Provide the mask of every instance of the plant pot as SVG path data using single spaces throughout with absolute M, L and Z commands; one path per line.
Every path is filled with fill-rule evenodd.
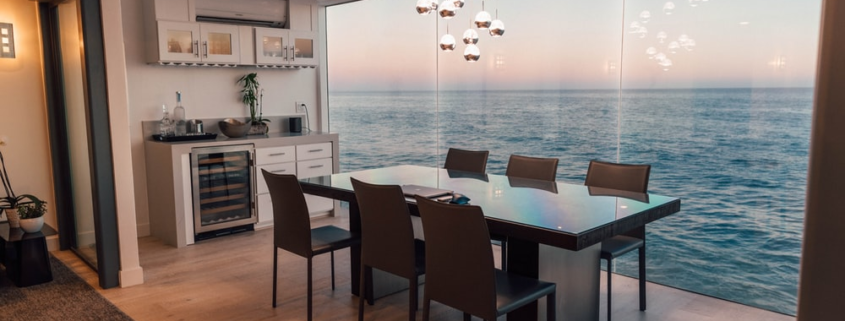
M 20 226 L 20 219 L 16 209 L 5 209 L 5 210 L 8 220 L 10 228 L 19 228 Z
M 253 122 L 249 131 L 246 135 L 263 135 L 267 133 L 268 131 L 268 127 L 266 123 L 260 123 Z
M 44 223 L 44 219 L 42 215 L 41 217 L 28 219 L 20 219 L 20 228 L 24 230 L 27 233 L 35 233 L 40 232 Z

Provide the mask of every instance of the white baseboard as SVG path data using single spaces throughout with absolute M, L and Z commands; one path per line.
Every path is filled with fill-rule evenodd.
M 143 268 L 139 266 L 126 270 L 121 270 L 119 275 L 120 281 L 120 287 L 123 288 L 143 284 L 144 282 Z

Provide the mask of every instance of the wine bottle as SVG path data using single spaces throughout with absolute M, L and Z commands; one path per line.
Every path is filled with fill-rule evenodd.
M 185 136 L 187 133 L 187 124 L 185 114 L 185 109 L 181 103 L 181 92 L 177 90 L 177 105 L 174 109 L 174 118 L 173 120 L 175 128 L 175 136 Z

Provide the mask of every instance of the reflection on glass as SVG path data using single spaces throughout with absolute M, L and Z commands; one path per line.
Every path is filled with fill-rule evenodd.
M 313 39 L 297 38 L 295 39 L 294 56 L 296 58 L 314 58 Z
M 208 32 L 208 54 L 213 55 L 232 55 L 232 41 L 231 39 L 232 35 L 228 33 L 216 33 Z
M 179 30 L 167 30 L 167 51 L 170 53 L 193 53 L 193 48 L 192 44 L 193 40 L 193 36 L 191 31 Z
M 280 57 L 283 55 L 282 44 L 283 38 L 279 37 L 264 36 L 262 42 L 263 40 L 263 50 L 262 54 L 266 57 Z

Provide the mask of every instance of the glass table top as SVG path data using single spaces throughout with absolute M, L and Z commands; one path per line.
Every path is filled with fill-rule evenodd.
M 309 178 L 308 182 L 347 191 L 352 191 L 350 177 L 374 184 L 408 185 L 412 184 L 450 190 L 470 198 L 469 204 L 480 206 L 488 218 L 512 222 L 558 232 L 577 235 L 588 232 L 632 215 L 639 214 L 678 200 L 674 198 L 652 194 L 636 193 L 557 182 L 549 182 L 527 179 L 511 178 L 503 175 L 479 174 L 426 167 L 407 165 L 336 174 L 315 180 Z

